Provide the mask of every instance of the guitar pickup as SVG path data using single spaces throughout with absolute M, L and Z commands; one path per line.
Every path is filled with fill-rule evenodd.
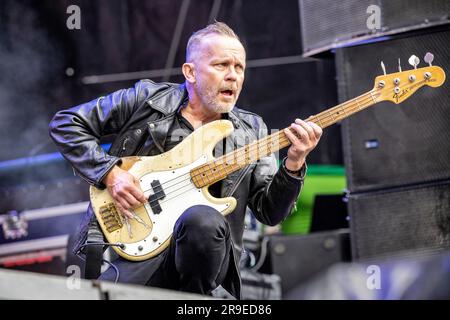
M 148 201 L 151 208 L 154 214 L 158 214 L 162 212 L 162 209 L 160 205 L 159 201 L 165 198 L 166 196 L 160 182 L 158 180 L 154 180 L 151 184 L 154 193 L 148 198 Z
M 113 232 L 121 228 L 122 228 L 123 224 L 121 218 L 121 217 L 114 204 L 113 203 L 109 203 L 109 204 L 102 206 L 99 211 L 102 221 L 106 228 L 109 233 Z

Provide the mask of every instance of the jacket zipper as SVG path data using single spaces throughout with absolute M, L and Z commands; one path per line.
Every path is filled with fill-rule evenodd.
M 122 148 L 121 148 L 119 153 L 118 156 L 119 157 L 121 157 L 124 153 L 126 151 L 126 147 L 127 143 L 128 142 L 130 138 L 127 136 L 123 142 L 122 144 Z
M 246 167 L 246 168 L 239 176 L 232 188 L 226 195 L 226 197 L 228 197 L 232 195 L 236 190 L 242 181 L 244 177 L 250 169 L 250 165 Z M 257 138 L 258 137 L 254 135 L 253 132 L 249 131 L 247 127 L 241 123 L 239 123 L 239 126 L 243 127 L 245 131 L 250 135 L 248 136 L 253 136 L 256 140 Z M 240 122 L 242 121 L 240 119 L 236 119 Z
M 227 193 L 226 196 L 227 197 L 231 196 L 236 190 L 238 186 L 239 186 L 242 181 L 244 177 L 250 169 L 250 166 L 247 166 L 245 170 L 238 176 L 238 178 L 230 191 L 230 192 Z

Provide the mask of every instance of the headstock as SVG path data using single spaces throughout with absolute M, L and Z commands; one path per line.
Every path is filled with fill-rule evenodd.
M 430 65 L 427 67 L 417 68 L 417 66 L 420 62 L 419 58 L 413 55 L 408 61 L 415 68 L 402 72 L 399 59 L 399 72 L 390 74 L 386 74 L 384 64 L 382 61 L 381 64 L 383 69 L 384 75 L 376 77 L 373 92 L 378 102 L 379 101 L 390 101 L 398 104 L 404 101 L 414 94 L 418 89 L 426 85 L 432 87 L 440 87 L 445 81 L 445 73 L 443 69 L 437 66 L 432 66 L 432 62 L 434 57 L 431 53 L 426 53 L 424 60 Z

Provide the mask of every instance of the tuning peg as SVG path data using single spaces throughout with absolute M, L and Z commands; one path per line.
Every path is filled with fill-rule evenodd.
M 398 66 L 399 72 L 402 72 L 401 63 L 401 61 L 399 57 L 398 60 Z
M 409 58 L 409 60 L 408 61 L 410 65 L 414 67 L 416 69 L 417 69 L 417 65 L 420 63 L 420 59 L 417 56 L 413 55 Z
M 430 65 L 428 66 L 432 66 L 432 62 L 434 59 L 434 55 L 432 53 L 428 52 L 425 54 L 424 61 Z
M 384 75 L 386 75 L 386 69 L 384 64 L 382 60 L 381 62 L 381 67 L 383 71 Z

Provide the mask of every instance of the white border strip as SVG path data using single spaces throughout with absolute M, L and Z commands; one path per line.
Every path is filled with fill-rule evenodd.
M 57 236 L 26 241 L 22 241 L 0 245 L 0 256 L 5 256 L 15 254 L 40 250 L 67 247 L 69 235 L 60 235 L 62 236 Z
M 27 221 L 40 219 L 61 216 L 66 215 L 77 214 L 86 212 L 89 202 L 81 202 L 67 205 L 45 208 L 32 210 L 28 210 L 21 212 L 21 216 L 25 218 Z M 0 224 L 2 224 L 7 217 L 4 215 L 0 217 Z

